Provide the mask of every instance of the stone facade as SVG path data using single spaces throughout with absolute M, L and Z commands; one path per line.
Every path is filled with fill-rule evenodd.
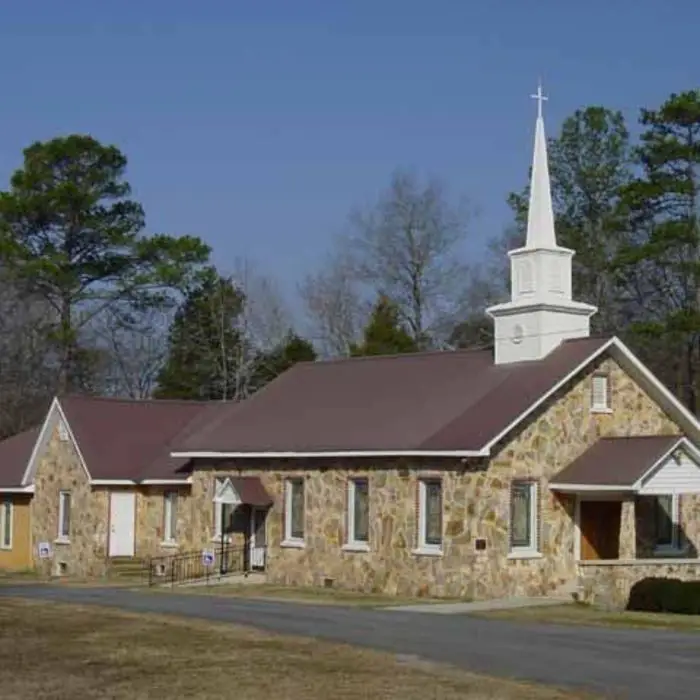
M 239 475 L 259 475 L 275 502 L 267 517 L 268 576 L 273 582 L 315 586 L 330 578 L 337 586 L 402 595 L 429 595 L 477 598 L 545 594 L 577 582 L 575 499 L 554 494 L 548 488 L 549 480 L 602 436 L 677 434 L 679 429 L 611 358 L 571 382 L 517 434 L 508 436 L 488 463 L 404 462 L 301 464 L 297 461 L 237 464 Z M 510 483 L 514 479 L 534 480 L 539 485 L 540 558 L 508 559 Z M 441 556 L 415 554 L 417 539 L 416 483 L 420 477 L 438 474 L 443 480 L 443 544 Z M 366 475 L 370 485 L 370 543 L 369 552 L 344 552 L 347 480 Z M 231 474 L 233 465 L 200 465 L 193 475 L 193 532 L 199 533 L 202 546 L 210 539 L 213 522 L 213 482 L 215 474 Z M 290 476 L 302 476 L 305 484 L 305 547 L 283 547 L 283 481 Z M 611 389 L 611 411 L 605 414 L 590 411 L 591 375 L 600 370 L 608 372 Z M 477 537 L 486 541 L 486 549 L 476 551 Z
M 697 560 L 693 562 L 673 559 L 665 561 L 661 560 L 640 560 L 633 562 L 591 562 L 581 563 L 581 600 L 597 606 L 613 609 L 624 609 L 628 602 L 630 590 L 635 583 L 648 577 L 675 578 L 683 580 L 697 580 L 700 575 L 700 564 Z
M 68 440 L 62 440 L 55 428 L 39 460 L 34 481 L 35 493 L 31 503 L 32 545 L 34 565 L 44 574 L 57 574 L 61 565 L 61 572 L 76 577 L 90 577 L 103 575 L 106 570 L 106 554 L 108 526 L 108 494 L 107 490 L 93 489 L 72 442 Z M 71 493 L 70 536 L 66 541 L 59 541 L 59 495 L 62 490 Z M 38 559 L 38 543 L 50 543 L 53 555 L 51 559 Z
M 335 462 L 283 460 L 196 464 L 190 487 L 139 487 L 136 491 L 135 553 L 138 558 L 215 548 L 214 480 L 217 475 L 259 476 L 274 501 L 266 519 L 267 575 L 272 582 L 300 585 L 320 585 L 330 578 L 339 587 L 401 595 L 426 595 L 480 599 L 503 596 L 544 594 L 578 584 L 576 498 L 555 494 L 548 489 L 549 480 L 602 436 L 642 435 L 680 433 L 678 428 L 612 359 L 607 358 L 575 379 L 515 433 L 507 436 L 489 460 L 432 460 L 428 461 L 350 460 Z M 32 502 L 32 549 L 37 567 L 55 567 L 58 561 L 65 562 L 68 574 L 93 577 L 106 572 L 108 557 L 109 488 L 91 488 L 74 447 L 55 432 L 38 465 Z M 509 558 L 510 484 L 515 478 L 537 482 L 539 495 L 539 557 Z M 440 554 L 417 553 L 418 522 L 417 499 L 419 479 L 430 476 L 442 479 L 443 543 Z M 347 480 L 361 476 L 369 479 L 370 527 L 368 552 L 346 550 Z M 305 535 L 303 548 L 283 545 L 285 480 L 291 476 L 303 477 L 305 488 Z M 597 413 L 590 410 L 591 376 L 602 369 L 608 373 L 611 390 L 611 412 Z M 683 498 L 682 525 L 695 554 L 700 534 L 700 500 L 689 496 Z M 70 542 L 57 542 L 59 491 L 70 490 L 72 501 Z M 165 491 L 177 489 L 176 543 L 163 544 Z M 580 579 L 593 600 L 598 580 L 603 591 L 616 567 L 586 565 Z M 623 521 L 637 522 L 630 557 L 645 554 L 644 504 L 636 503 Z M 249 509 L 242 508 L 233 543 L 244 544 L 249 526 Z M 36 559 L 37 543 L 50 542 L 55 553 L 52 564 Z M 476 548 L 477 539 L 485 546 Z
M 186 486 L 148 486 L 139 488 L 136 495 L 136 540 L 135 553 L 137 557 L 164 556 L 175 554 L 179 551 L 193 550 L 195 539 L 199 545 L 200 538 L 196 538 L 193 526 L 193 500 L 190 496 L 190 488 Z M 177 493 L 176 513 L 175 541 L 171 543 L 164 542 L 165 494 L 169 492 Z

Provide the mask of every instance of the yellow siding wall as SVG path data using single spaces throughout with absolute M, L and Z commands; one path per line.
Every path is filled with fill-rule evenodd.
M 0 504 L 9 498 L 13 501 L 12 545 L 11 549 L 0 549 L 0 569 L 11 570 L 31 569 L 30 514 L 30 501 L 31 497 L 23 494 L 0 494 Z

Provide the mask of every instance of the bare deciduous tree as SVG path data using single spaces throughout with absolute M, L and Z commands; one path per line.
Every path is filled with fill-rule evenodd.
M 351 262 L 341 251 L 326 258 L 326 263 L 323 270 L 307 276 L 298 288 L 310 326 L 308 334 L 323 355 L 330 356 L 344 356 L 349 354 L 350 347 L 357 341 L 369 314 L 370 304 L 363 300 Z
M 455 315 L 467 276 L 467 268 L 460 258 L 459 246 L 466 236 L 466 210 L 463 203 L 454 204 L 449 200 L 443 187 L 437 180 L 431 180 L 424 185 L 412 174 L 400 171 L 393 175 L 390 186 L 372 207 L 354 212 L 351 218 L 351 231 L 347 238 L 346 245 L 358 278 L 374 297 L 378 294 L 385 295 L 396 304 L 413 337 L 422 345 L 435 342 L 446 321 Z

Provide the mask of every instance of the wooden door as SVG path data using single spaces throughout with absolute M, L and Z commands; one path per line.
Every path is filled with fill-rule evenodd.
M 580 506 L 581 560 L 607 560 L 619 558 L 619 547 L 621 516 L 621 501 L 581 501 Z

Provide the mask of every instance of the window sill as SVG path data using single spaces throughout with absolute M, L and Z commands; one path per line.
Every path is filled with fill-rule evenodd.
M 359 542 L 353 543 L 347 543 L 342 546 L 341 550 L 347 552 L 361 553 L 365 553 L 370 552 L 369 544 Z
M 302 540 L 283 540 L 280 544 L 281 547 L 286 548 L 305 549 L 305 542 Z
M 418 556 L 422 556 L 443 557 L 443 551 L 441 548 L 433 547 L 427 547 L 423 546 L 412 550 L 412 554 Z
M 175 541 L 169 540 L 160 542 L 160 548 L 170 549 L 174 549 L 179 548 L 179 544 Z
M 590 410 L 591 413 L 600 414 L 612 414 L 613 412 L 612 408 L 603 406 L 599 407 L 592 406 Z
M 54 544 L 63 544 L 65 545 L 70 544 L 70 539 L 65 537 L 59 537 L 54 540 Z
M 13 547 L 12 548 L 12 544 L 8 545 L 0 545 L 0 551 L 12 551 Z
M 688 547 L 683 547 L 661 546 L 663 547 L 658 547 L 653 550 L 653 556 L 661 558 L 667 557 L 672 558 L 677 558 L 682 557 L 688 553 L 689 549 Z
M 518 560 L 539 559 L 543 559 L 543 554 L 535 550 L 514 550 L 509 553 L 507 557 L 510 560 Z

